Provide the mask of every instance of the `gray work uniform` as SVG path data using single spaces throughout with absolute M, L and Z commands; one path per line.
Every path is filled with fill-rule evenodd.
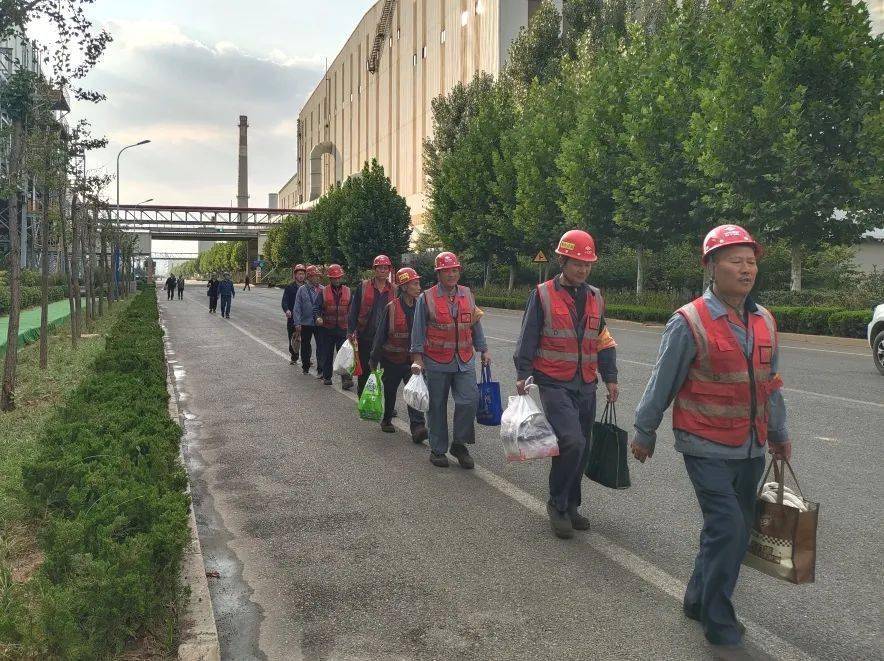
M 410 353 L 422 353 L 429 396 L 429 410 L 426 415 L 429 442 L 434 454 L 445 454 L 449 448 L 449 441 L 447 408 L 449 393 L 453 395 L 455 405 L 454 414 L 453 444 L 467 445 L 475 443 L 475 419 L 478 402 L 478 389 L 476 383 L 476 353 L 467 361 L 462 361 L 456 349 L 451 363 L 438 363 L 424 354 L 424 348 L 429 317 L 424 292 L 417 301 L 413 326 Z M 475 352 L 482 353 L 488 349 L 481 322 L 476 322 L 472 327 L 472 341 Z M 448 302 L 452 317 L 457 323 L 458 315 L 458 302 Z M 465 296 L 464 292 L 458 290 L 458 296 Z

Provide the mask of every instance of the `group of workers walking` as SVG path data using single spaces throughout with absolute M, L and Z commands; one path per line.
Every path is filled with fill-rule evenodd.
M 166 279 L 164 287 L 167 293 L 167 300 L 174 300 L 176 291 L 177 289 L 178 300 L 183 300 L 183 295 L 185 284 L 185 280 L 183 276 L 177 278 L 174 274 L 170 274 L 170 276 Z
M 709 642 L 726 648 L 740 646 L 745 628 L 737 619 L 731 599 L 754 520 L 756 490 L 764 468 L 766 449 L 777 458 L 791 458 L 791 448 L 778 368 L 778 337 L 774 317 L 751 298 L 762 248 L 741 226 L 723 225 L 710 230 L 703 243 L 701 260 L 712 283 L 702 296 L 679 309 L 666 324 L 656 364 L 636 412 L 631 452 L 642 463 L 653 456 L 657 429 L 671 404 L 676 451 L 681 452 L 703 516 L 700 546 L 683 601 L 684 615 L 701 622 Z M 380 428 L 391 433 L 397 387 L 422 372 L 430 395 L 427 414 L 408 408 L 410 431 L 415 444 L 429 439 L 431 464 L 447 468 L 449 452 L 464 469 L 475 465 L 467 447 L 475 442 L 474 424 L 477 406 L 476 363 L 491 364 L 479 310 L 468 287 L 459 284 L 461 266 L 455 254 L 443 251 L 435 260 L 436 283 L 424 292 L 416 271 L 403 267 L 391 278 L 392 261 L 382 254 L 373 261 L 373 278 L 361 281 L 353 292 L 342 282 L 343 270 L 338 264 L 328 267 L 329 285 L 321 286 L 319 268 L 298 264 L 282 298 L 289 338 L 300 333 L 300 356 L 289 343 L 292 365 L 299 359 L 305 375 L 312 366 L 311 338 L 317 343 L 317 377 L 331 386 L 333 354 L 348 340 L 355 344 L 362 373 L 356 385 L 360 393 L 370 372 L 378 365 L 384 369 L 385 410 Z M 553 534 L 566 539 L 590 527 L 590 520 L 580 512 L 582 479 L 589 455 L 599 379 L 605 384 L 607 401 L 616 402 L 619 396 L 616 343 L 605 320 L 605 304 L 600 290 L 586 283 L 597 257 L 594 239 L 582 230 L 571 230 L 562 236 L 555 251 L 562 273 L 538 286 L 529 297 L 514 355 L 517 393 L 525 394 L 529 377 L 538 386 L 541 405 L 558 439 L 559 455 L 551 460 L 547 510 Z M 448 425 L 448 395 L 454 398 L 453 430 Z M 344 375 L 341 387 L 350 389 L 354 382 Z
M 209 313 L 216 313 L 219 299 L 220 297 L 221 305 L 221 313 L 223 318 L 230 318 L 230 311 L 233 297 L 235 296 L 235 288 L 229 273 L 226 273 L 219 279 L 212 275 L 207 284 L 207 295 L 209 299 Z

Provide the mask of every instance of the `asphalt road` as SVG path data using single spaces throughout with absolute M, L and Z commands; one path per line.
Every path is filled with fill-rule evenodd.
M 207 569 L 220 571 L 221 578 L 210 580 L 224 659 L 704 659 L 712 657 L 699 625 L 683 617 L 679 603 L 697 545 L 701 516 L 666 419 L 661 427 L 656 454 L 646 465 L 632 464 L 633 488 L 616 493 L 584 480 L 584 511 L 592 520 L 592 531 L 568 542 L 553 538 L 545 518 L 547 463 L 505 464 L 496 428 L 479 428 L 475 472 L 430 466 L 427 446 L 415 447 L 404 433 L 383 434 L 377 424 L 358 420 L 352 398 L 289 365 L 280 290 L 237 291 L 230 321 L 208 313 L 202 286 L 189 284 L 183 301 L 160 301 L 186 424 L 185 449 Z M 807 659 L 884 659 L 881 637 L 882 569 L 882 441 L 884 437 L 884 379 L 875 372 L 868 350 L 857 341 L 783 336 L 781 364 L 795 453 L 793 464 L 808 498 L 821 502 L 816 584 L 793 586 L 744 567 L 734 600 L 748 629 L 749 653 L 756 658 Z M 657 353 L 660 328 L 612 321 L 620 372 L 619 423 L 628 430 Z M 489 309 L 483 323 L 504 395 L 514 394 L 512 354 L 521 314 Z

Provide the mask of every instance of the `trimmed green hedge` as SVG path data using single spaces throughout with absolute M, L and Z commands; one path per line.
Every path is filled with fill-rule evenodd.
M 86 377 L 44 429 L 40 456 L 24 469 L 24 484 L 37 512 L 46 514 L 39 541 L 46 559 L 34 579 L 38 603 L 35 622 L 28 622 L 27 609 L 9 609 L 5 626 L 0 616 L 0 635 L 15 632 L 44 658 L 89 659 L 118 655 L 128 641 L 167 622 L 170 606 L 180 597 L 179 566 L 184 547 L 189 542 L 187 480 L 179 459 L 180 428 L 168 417 L 165 360 L 153 286 L 136 296 L 114 327 L 103 354 L 96 360 L 93 373 Z
M 776 318 L 778 327 L 781 332 L 865 338 L 868 323 L 871 318 L 871 311 L 856 311 L 825 307 L 807 307 L 775 306 L 768 308 Z M 666 323 L 673 313 L 672 309 L 652 308 L 635 305 L 607 304 L 607 314 L 609 318 L 645 322 Z M 526 304 L 526 293 L 515 293 L 510 296 L 489 296 L 477 292 L 475 296 L 478 306 L 522 310 Z
M 42 300 L 42 291 L 40 287 L 35 287 L 25 286 L 21 288 L 21 309 L 24 309 L 40 305 Z M 8 314 L 11 306 L 11 299 L 9 289 L 0 287 L 0 314 Z M 67 289 L 62 286 L 53 286 L 48 289 L 48 298 L 50 303 L 63 299 L 67 297 Z

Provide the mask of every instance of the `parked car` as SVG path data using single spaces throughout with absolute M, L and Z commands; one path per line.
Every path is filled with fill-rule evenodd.
M 868 338 L 876 368 L 884 376 L 884 303 L 876 306 L 873 312 L 872 319 L 868 326 Z

